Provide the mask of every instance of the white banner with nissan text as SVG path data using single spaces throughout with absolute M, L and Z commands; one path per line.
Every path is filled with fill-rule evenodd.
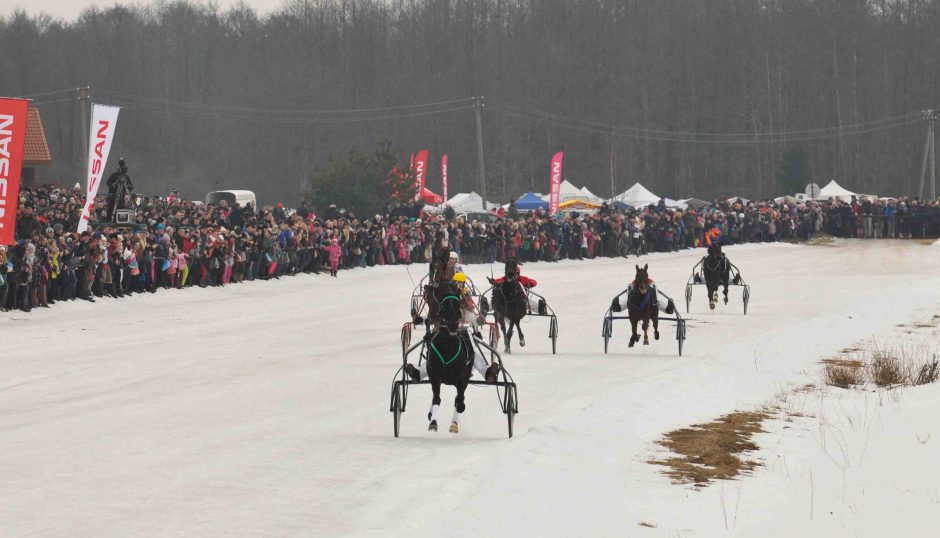
M 108 156 L 114 136 L 115 128 L 120 108 L 109 106 L 92 104 L 92 120 L 90 129 L 89 142 L 88 168 L 86 175 L 86 183 L 87 187 L 85 203 L 77 230 L 80 233 L 86 230 L 91 212 L 94 208 L 95 198 L 105 171 Z

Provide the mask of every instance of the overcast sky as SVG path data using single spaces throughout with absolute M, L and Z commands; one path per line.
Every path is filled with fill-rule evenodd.
M 148 3 L 150 0 L 0 0 L 0 16 L 9 13 L 16 8 L 23 9 L 30 14 L 37 14 L 43 12 L 65 19 L 73 19 L 84 9 L 91 6 L 108 7 L 117 4 L 129 4 Z M 283 0 L 213 0 L 211 1 L 222 8 L 232 7 L 240 1 L 254 8 L 260 12 L 265 13 L 280 5 Z

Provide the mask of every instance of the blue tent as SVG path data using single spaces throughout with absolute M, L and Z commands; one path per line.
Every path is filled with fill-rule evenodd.
M 549 206 L 549 203 L 542 200 L 532 192 L 528 192 L 517 200 L 516 203 L 517 208 L 522 211 L 532 211 L 536 209 L 548 210 Z

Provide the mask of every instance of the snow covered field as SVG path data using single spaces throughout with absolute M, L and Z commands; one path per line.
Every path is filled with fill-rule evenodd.
M 615 325 L 611 354 L 604 356 L 600 321 L 611 299 L 632 278 L 636 259 L 530 264 L 523 268 L 560 317 L 559 354 L 552 357 L 546 318 L 524 323 L 528 346 L 503 359 L 519 385 L 520 411 L 511 441 L 493 389 L 471 387 L 460 435 L 425 431 L 430 389 L 412 389 L 400 439 L 393 438 L 388 402 L 391 379 L 400 362 L 399 332 L 413 285 L 403 266 L 343 272 L 339 278 L 305 276 L 213 289 L 166 292 L 122 300 L 56 305 L 51 309 L 0 315 L 0 534 L 75 536 L 432 536 L 713 536 L 727 533 L 746 536 L 932 536 L 940 489 L 938 478 L 940 392 L 936 385 L 892 393 L 826 393 L 799 403 L 810 414 L 824 412 L 845 448 L 818 442 L 822 435 L 811 419 L 769 424 L 756 457 L 767 460 L 750 478 L 711 485 L 703 491 L 673 484 L 646 460 L 658 452 L 655 442 L 665 431 L 763 405 L 782 392 L 818 380 L 819 360 L 866 337 L 890 337 L 896 325 L 940 314 L 940 248 L 912 241 L 836 242 L 827 246 L 747 245 L 725 250 L 752 287 L 749 315 L 742 317 L 740 291 L 733 289 L 731 304 L 709 312 L 703 286 L 695 288 L 684 357 L 677 357 L 672 324 L 664 326 L 662 340 L 627 350 L 628 324 Z M 704 251 L 642 257 L 661 289 L 679 301 L 691 268 Z M 445 388 L 442 417 L 450 417 L 454 391 Z M 483 283 L 490 267 L 468 266 L 469 275 Z M 814 461 L 839 454 L 840 466 L 814 467 Z

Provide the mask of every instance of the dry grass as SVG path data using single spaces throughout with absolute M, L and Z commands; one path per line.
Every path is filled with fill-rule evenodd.
M 907 374 L 908 369 L 901 359 L 896 356 L 876 352 L 871 364 L 870 369 L 871 380 L 879 387 L 889 387 L 903 384 L 910 378 Z
M 933 361 L 922 365 L 919 370 L 917 376 L 912 381 L 914 385 L 922 385 L 936 382 L 940 373 L 940 369 L 938 369 L 938 360 L 934 359 Z
M 651 460 L 650 463 L 667 467 L 664 473 L 679 483 L 691 483 L 701 487 L 717 479 L 731 479 L 760 465 L 758 462 L 743 460 L 740 456 L 744 452 L 756 450 L 757 446 L 752 440 L 753 435 L 764 431 L 761 426 L 763 421 L 770 417 L 766 411 L 757 412 L 738 412 L 726 415 L 712 422 L 692 426 L 667 433 L 659 443 L 677 456 L 661 460 Z
M 844 357 L 825 359 L 821 362 L 825 365 L 824 374 L 826 384 L 842 388 L 864 385 L 869 382 L 879 387 L 889 388 L 906 385 L 919 385 L 936 382 L 940 376 L 940 368 L 936 356 L 928 357 L 927 348 L 913 348 L 881 346 L 873 342 L 863 350 L 856 346 L 843 350 L 843 355 L 847 351 L 859 350 L 848 358 Z M 920 323 L 911 326 L 918 327 L 934 327 Z
M 654 523 L 652 523 L 644 521 L 641 521 L 637 524 L 642 527 L 653 528 L 657 528 L 657 525 Z
M 863 371 L 861 368 L 829 365 L 825 367 L 825 375 L 826 385 L 835 386 L 840 388 L 847 389 L 864 383 Z

